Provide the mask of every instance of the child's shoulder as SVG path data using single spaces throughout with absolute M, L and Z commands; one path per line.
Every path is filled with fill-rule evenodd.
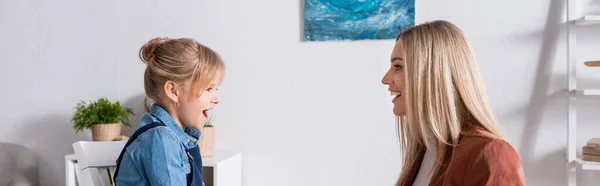
M 161 125 L 162 126 L 157 126 L 150 129 L 149 129 L 138 136 L 137 141 L 148 141 L 157 142 L 156 140 L 173 142 L 173 143 L 181 141 L 175 132 L 167 126 Z
M 176 133 L 166 126 L 155 126 L 155 127 L 148 129 L 142 133 L 132 142 L 131 146 L 137 149 L 138 148 L 143 149 L 172 148 L 180 146 L 181 140 L 177 137 Z

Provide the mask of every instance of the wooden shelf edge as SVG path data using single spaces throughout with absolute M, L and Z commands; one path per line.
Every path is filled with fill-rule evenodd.
M 584 62 L 585 65 L 589 67 L 600 67 L 600 60 L 596 61 L 588 61 Z

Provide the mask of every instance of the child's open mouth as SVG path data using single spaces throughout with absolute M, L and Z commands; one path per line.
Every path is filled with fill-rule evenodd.
M 202 112 L 205 117 L 208 118 L 209 112 L 209 111 L 213 109 L 211 108 L 209 109 L 203 110 Z

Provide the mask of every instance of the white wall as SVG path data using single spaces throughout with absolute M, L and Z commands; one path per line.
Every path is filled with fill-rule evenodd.
M 192 37 L 221 53 L 227 65 L 227 76 L 220 90 L 222 103 L 217 108 L 217 147 L 244 152 L 244 182 L 246 186 L 355 185 L 393 185 L 400 168 L 399 150 L 396 140 L 390 98 L 379 80 L 387 69 L 394 41 L 300 42 L 302 1 L 280 0 L 242 1 L 223 0 L 217 1 L 88 1 L 66 0 L 59 1 L 1 0 L 0 5 L 0 116 L 2 123 L 0 141 L 22 144 L 34 150 L 38 155 L 42 185 L 60 185 L 64 183 L 63 156 L 72 152 L 71 142 L 90 139 L 90 132 L 76 134 L 69 119 L 78 100 L 90 100 L 105 96 L 135 108 L 137 121 L 142 111 L 143 79 L 144 66 L 137 58 L 138 49 L 147 40 L 155 36 Z M 521 154 L 529 185 L 565 185 L 564 165 L 566 118 L 564 93 L 559 91 L 566 86 L 565 63 L 564 3 L 559 0 L 537 0 L 479 1 L 475 0 L 453 1 L 417 0 L 417 22 L 443 18 L 455 23 L 464 30 L 473 45 L 482 69 L 493 108 L 509 140 Z M 599 101 L 591 99 L 582 103 L 579 146 L 592 136 L 600 136 L 598 123 Z M 580 29 L 580 44 L 588 47 L 577 49 L 581 60 L 600 59 L 598 28 Z M 581 67 L 581 86 L 600 86 L 598 69 L 591 70 Z M 592 185 L 600 180 L 597 172 L 581 175 L 580 183 Z M 600 11 L 600 2 L 582 1 L 580 5 L 586 12 Z

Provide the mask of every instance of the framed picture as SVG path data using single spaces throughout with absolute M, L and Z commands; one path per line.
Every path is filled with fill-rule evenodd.
M 415 0 L 305 0 L 304 5 L 304 41 L 350 40 L 395 39 L 397 35 L 403 28 L 414 25 L 415 5 Z

